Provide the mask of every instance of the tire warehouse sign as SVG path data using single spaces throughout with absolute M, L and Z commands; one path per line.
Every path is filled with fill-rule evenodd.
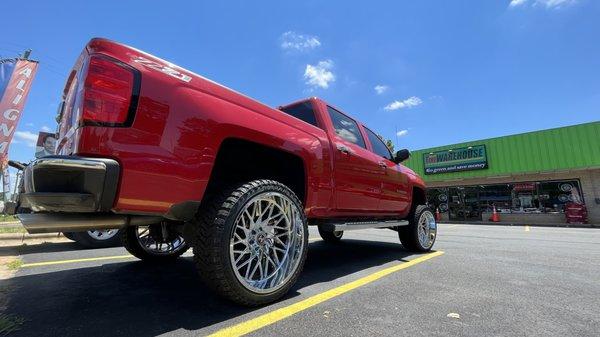
M 424 166 L 424 170 L 425 174 L 434 174 L 473 170 L 486 169 L 488 166 L 486 150 L 485 145 L 476 145 L 467 147 L 451 149 L 423 154 Z

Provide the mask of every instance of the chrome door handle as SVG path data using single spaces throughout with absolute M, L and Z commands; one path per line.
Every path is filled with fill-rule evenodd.
M 349 148 L 343 145 L 337 145 L 337 149 L 341 152 L 345 154 L 350 154 L 351 152 Z
M 383 168 L 387 168 L 387 166 L 385 162 L 381 161 L 378 163 L 379 166 Z

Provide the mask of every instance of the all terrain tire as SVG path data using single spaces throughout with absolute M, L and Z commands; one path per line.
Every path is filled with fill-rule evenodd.
M 307 222 L 301 202 L 290 188 L 276 181 L 261 179 L 221 189 L 216 195 L 208 196 L 201 206 L 197 216 L 191 226 L 194 230 L 194 256 L 199 275 L 206 285 L 220 295 L 234 302 L 247 306 L 256 306 L 272 302 L 284 296 L 296 281 L 303 268 L 308 248 L 308 235 Z
M 163 224 L 157 224 L 146 226 L 129 226 L 121 230 L 121 238 L 123 245 L 129 253 L 144 261 L 159 263 L 171 262 L 175 260 L 188 250 L 189 247 L 181 235 L 177 233 L 170 227 Z
M 121 245 L 121 241 L 118 228 L 113 230 L 98 230 L 79 232 L 63 233 L 63 235 L 69 239 L 74 241 L 83 247 L 88 248 L 104 248 L 120 246 Z
M 405 249 L 417 252 L 426 252 L 432 249 L 437 235 L 437 226 L 434 214 L 428 206 L 424 205 L 418 205 L 408 219 L 409 225 L 401 227 L 398 232 L 400 240 Z
M 324 229 L 320 224 L 318 227 L 318 231 L 321 237 L 325 242 L 332 243 L 339 243 L 343 235 L 343 231 L 332 231 Z

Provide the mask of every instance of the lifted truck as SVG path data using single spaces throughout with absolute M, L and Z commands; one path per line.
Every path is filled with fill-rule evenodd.
M 393 155 L 375 133 L 334 106 L 314 97 L 274 109 L 194 73 L 136 49 L 104 39 L 92 39 L 82 52 L 68 78 L 59 114 L 59 138 L 56 155 L 37 159 L 25 168 L 20 204 L 33 212 L 18 215 L 30 233 L 122 228 L 122 239 L 127 250 L 140 259 L 150 261 L 174 260 L 192 246 L 200 276 L 207 285 L 226 298 L 245 305 L 260 305 L 281 298 L 296 281 L 306 259 L 308 246 L 308 225 L 317 225 L 321 236 L 326 242 L 338 242 L 346 230 L 378 227 L 396 230 L 403 246 L 412 251 L 423 252 L 432 249 L 437 231 L 434 215 L 426 205 L 425 188 L 421 178 L 400 163 L 410 157 L 407 149 Z

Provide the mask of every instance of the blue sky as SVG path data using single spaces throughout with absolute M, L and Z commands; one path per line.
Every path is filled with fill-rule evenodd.
M 0 22 L 0 57 L 13 57 L 26 48 L 33 49 L 32 57 L 40 61 L 40 67 L 10 152 L 11 158 L 25 161 L 33 158 L 32 140 L 40 129 L 55 129 L 54 115 L 67 73 L 85 44 L 93 37 L 105 37 L 134 46 L 196 72 L 272 106 L 277 106 L 306 96 L 319 96 L 346 111 L 386 137 L 398 142 L 397 147 L 414 149 L 600 120 L 600 1 L 588 0 L 406 1 L 370 2 L 366 5 L 351 4 L 347 1 L 275 1 L 271 2 L 177 1 L 162 2 L 105 0 L 92 3 L 81 1 L 28 1 L 13 4 L 15 14 L 10 14 L 10 6 L 3 6 L 3 18 Z

